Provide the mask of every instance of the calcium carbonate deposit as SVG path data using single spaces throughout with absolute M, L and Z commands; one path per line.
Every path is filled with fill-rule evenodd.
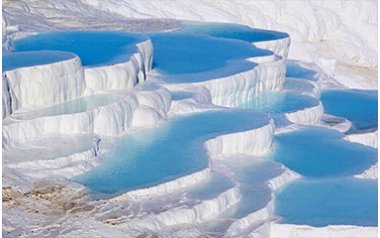
M 377 5 L 376 1 L 275 1 L 219 1 L 117 0 L 12 1 L 4 0 L 3 5 L 2 125 L 3 216 L 2 237 L 254 237 L 258 238 L 309 237 L 377 237 L 377 189 L 378 169 L 377 146 Z

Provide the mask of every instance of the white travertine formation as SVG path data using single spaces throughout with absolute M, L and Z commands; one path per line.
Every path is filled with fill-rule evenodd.
M 290 47 L 291 40 L 290 37 L 280 39 L 267 41 L 262 41 L 253 43 L 256 47 L 269 50 L 273 52 L 277 55 L 286 60 L 287 59 Z
M 309 108 L 306 108 L 302 110 L 299 110 L 295 112 L 287 113 L 285 114 L 288 120 L 292 122 L 297 124 L 308 125 L 314 125 L 319 123 L 324 113 L 324 109 L 322 104 L 320 101 L 317 106 Z
M 235 107 L 254 97 L 256 95 L 261 91 L 268 90 L 272 90 L 277 91 L 281 90 L 285 79 L 285 61 L 279 57 L 275 57 L 273 61 L 262 63 L 255 67 L 247 71 L 242 72 L 221 78 L 219 78 L 197 83 L 193 83 L 193 85 L 206 87 L 210 92 L 212 99 L 212 103 L 221 106 Z M 249 59 L 250 61 L 259 60 L 259 57 Z
M 84 77 L 84 72 L 79 57 L 73 55 L 73 58 L 49 64 L 18 68 L 3 72 L 3 81 L 6 80 L 8 87 L 3 85 L 3 95 L 9 94 L 9 98 L 2 98 L 10 100 L 4 102 L 7 106 L 11 101 L 11 112 L 22 109 L 32 109 L 61 103 L 78 98 L 82 95 L 85 89 L 86 85 Z
M 349 141 L 359 143 L 368 146 L 376 148 L 378 147 L 378 132 L 377 130 L 373 132 L 372 132 L 357 134 L 351 134 L 346 136 L 345 139 L 347 139 Z
M 16 122 L 3 126 L 3 149 L 7 149 L 7 147 L 28 142 L 29 140 L 51 134 L 80 134 L 95 133 L 101 136 L 116 136 L 126 132 L 128 128 L 134 125 L 148 125 L 152 126 L 156 123 L 166 119 L 166 114 L 169 109 L 171 97 L 167 90 L 159 87 L 148 92 L 141 91 L 131 92 L 114 102 L 100 107 L 93 108 L 83 112 L 72 114 L 61 114 L 53 116 L 41 117 L 33 119 Z M 149 117 L 142 116 L 140 108 L 144 108 L 145 112 Z M 137 109 L 136 119 L 133 118 Z M 152 98 L 161 99 L 152 101 Z

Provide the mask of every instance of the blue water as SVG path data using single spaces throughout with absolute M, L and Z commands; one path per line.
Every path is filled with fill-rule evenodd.
M 74 31 L 67 31 L 63 32 L 56 32 L 42 33 L 18 40 L 14 41 L 14 51 L 21 51 L 52 50 L 68 51 L 77 54 L 81 59 L 84 66 L 97 66 L 107 64 L 117 63 L 127 61 L 133 53 L 137 52 L 136 43 L 143 41 L 146 37 L 142 35 L 118 32 Z
M 319 98 L 319 90 L 316 89 L 316 86 L 315 86 L 309 81 L 301 79 L 293 78 L 286 78 L 283 87 L 286 90 L 288 90 L 300 93 L 308 93 L 313 95 L 318 98 Z
M 194 93 L 193 92 L 183 91 L 172 91 L 171 94 L 172 96 L 172 100 L 181 100 L 193 97 L 194 95 Z
M 272 92 L 268 91 L 266 92 L 262 92 L 255 96 L 254 96 L 252 100 L 240 106 L 243 108 L 249 108 L 276 114 L 277 113 L 285 113 L 292 112 L 312 107 L 318 105 L 319 101 L 313 97 L 292 92 Z
M 315 81 L 316 79 L 317 72 L 311 69 L 309 69 L 300 65 L 297 61 L 288 60 L 286 64 L 286 77 L 296 78 L 300 78 L 310 80 Z
M 377 150 L 373 148 L 350 142 L 343 140 L 343 134 L 330 129 L 315 127 L 309 127 L 286 133 L 282 133 L 275 136 L 274 141 L 274 151 L 271 157 L 276 161 L 282 163 L 287 167 L 305 176 L 314 177 L 349 175 L 361 173 L 372 165 L 377 162 Z
M 233 74 L 253 68 L 256 64 L 252 62 L 245 61 L 246 58 L 258 56 L 271 55 L 270 51 L 258 49 L 246 42 L 235 40 L 217 38 L 204 35 L 194 35 L 169 33 L 163 34 L 155 34 L 149 35 L 154 45 L 154 68 L 161 73 L 166 75 L 164 80 L 168 82 L 198 82 L 213 78 L 220 77 Z M 174 76 L 172 78 L 167 76 Z
M 200 200 L 205 200 L 212 199 L 218 196 L 222 193 L 234 187 L 235 185 L 231 180 L 231 179 L 226 176 L 222 175 L 217 172 L 214 172 L 210 178 L 206 180 L 194 187 L 187 193 L 186 197 L 191 199 Z
M 59 104 L 49 107 L 36 111 L 27 112 L 19 113 L 12 114 L 12 118 L 17 119 L 26 119 L 24 118 L 30 119 L 45 116 L 51 116 L 65 114 L 70 114 L 83 112 L 91 109 L 97 107 L 103 106 L 111 103 L 115 101 L 120 97 L 113 95 L 103 94 L 99 94 L 101 95 L 96 95 L 83 97 L 63 103 Z
M 373 129 L 378 127 L 378 105 L 377 91 L 355 90 L 325 90 L 327 91 L 322 91 L 321 98 L 326 113 L 346 118 L 352 122 L 354 127 L 353 130 L 364 130 Z
M 43 65 L 67 60 L 75 57 L 75 55 L 71 53 L 67 52 L 55 51 L 41 51 L 35 52 L 32 51 L 28 52 L 18 52 L 8 53 L 4 52 L 2 58 L 2 70 L 7 71 L 12 70 L 16 68 L 27 67 L 38 65 Z
M 209 139 L 225 133 L 230 133 L 247 130 L 265 125 L 269 119 L 265 114 L 249 110 L 228 110 L 224 111 L 217 111 L 202 113 L 184 117 L 175 117 L 170 119 L 168 123 L 158 128 L 149 129 L 133 134 L 127 136 L 119 141 L 113 150 L 107 153 L 103 158 L 104 162 L 102 165 L 89 172 L 75 178 L 76 181 L 82 183 L 95 192 L 102 193 L 113 194 L 156 185 L 187 175 L 205 168 L 208 166 L 208 159 L 207 152 L 204 147 L 204 142 Z
M 283 217 L 281 222 L 295 224 L 305 224 L 313 226 L 342 225 L 377 226 L 378 220 L 378 212 L 377 201 L 378 197 L 377 186 L 377 180 L 368 180 L 349 178 L 341 178 L 339 179 L 330 179 L 312 180 L 304 179 L 293 182 L 283 190 L 277 193 L 276 198 L 276 212 L 279 216 Z
M 191 34 L 206 34 L 211 36 L 218 37 L 233 39 L 237 39 L 249 42 L 256 42 L 272 40 L 280 39 L 285 38 L 290 36 L 286 33 L 266 30 L 250 28 L 250 27 L 242 25 L 225 23 L 204 23 L 188 22 L 184 22 L 183 26 L 176 32 Z

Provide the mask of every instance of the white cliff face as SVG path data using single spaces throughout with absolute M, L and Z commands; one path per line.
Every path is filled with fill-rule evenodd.
M 3 94 L 7 95 L 9 89 L 9 95 L 4 102 L 7 106 L 10 102 L 12 111 L 43 107 L 75 99 L 82 95 L 86 86 L 84 78 L 84 72 L 79 58 L 73 55 L 71 59 L 66 60 L 49 64 L 18 68 L 3 72 L 3 81 L 6 80 L 6 84 L 3 87 Z M 9 87 L 5 87 L 7 83 Z

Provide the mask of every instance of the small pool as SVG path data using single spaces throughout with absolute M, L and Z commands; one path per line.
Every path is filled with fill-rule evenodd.
M 137 52 L 137 48 L 136 44 L 147 39 L 146 37 L 142 35 L 119 32 L 84 31 L 64 31 L 60 32 L 56 32 L 42 33 L 38 34 L 14 41 L 14 50 L 19 51 L 56 50 L 62 51 L 66 51 L 74 53 L 80 57 L 84 66 L 97 66 L 118 63 L 126 61 L 130 58 L 133 53 Z
M 344 135 L 334 130 L 320 127 L 307 127 L 299 130 L 279 134 L 274 136 L 274 150 L 270 157 L 276 161 L 282 163 L 287 167 L 305 176 L 310 177 L 336 176 L 343 175 L 350 175 L 357 174 L 362 172 L 377 162 L 377 150 L 357 143 L 352 143 L 342 139 Z
M 274 54 L 266 50 L 259 49 L 248 43 L 242 41 L 218 38 L 212 37 L 205 35 L 171 33 L 159 34 L 153 34 L 149 35 L 154 45 L 154 59 L 153 66 L 155 70 L 164 75 L 163 80 L 170 83 L 193 82 L 199 82 L 214 78 L 226 76 L 249 70 L 257 65 L 245 59 L 252 57 L 264 56 Z
M 292 91 L 303 94 L 307 94 L 312 95 L 317 98 L 321 97 L 320 96 L 320 93 L 318 88 L 313 84 L 309 81 L 303 79 L 291 78 L 286 78 L 283 86 L 284 90 Z
M 31 119 L 39 117 L 56 116 L 54 115 L 71 114 L 83 112 L 91 109 L 109 104 L 121 98 L 120 96 L 107 94 L 100 94 L 98 95 L 88 96 L 69 101 L 49 107 L 34 111 L 21 112 L 17 112 L 11 115 L 12 119 Z
M 190 22 L 184 22 L 182 27 L 176 31 L 177 32 L 189 34 L 204 34 L 216 37 L 218 37 L 241 40 L 249 42 L 255 42 L 275 40 L 289 37 L 290 36 L 286 33 L 266 30 L 251 28 L 247 26 L 237 24 L 223 23 L 212 23 Z
M 323 90 L 321 96 L 321 100 L 325 108 L 325 112 L 332 115 L 337 116 L 343 117 L 349 120 L 353 123 L 353 128 L 351 128 L 351 132 L 357 130 L 359 131 L 377 129 L 378 125 L 378 104 L 377 91 L 363 90 Z
M 313 70 L 301 65 L 302 64 L 296 61 L 288 60 L 286 63 L 286 77 L 293 78 L 299 78 L 304 80 L 308 80 L 315 81 L 317 76 L 317 72 Z
M 294 112 L 300 110 L 316 106 L 320 103 L 316 98 L 294 92 L 280 92 L 264 91 L 254 96 L 252 100 L 248 102 L 241 105 L 240 107 L 245 108 L 249 108 L 273 114 L 286 113 Z
M 223 110 L 196 114 L 189 116 L 180 116 L 170 119 L 168 123 L 158 128 L 149 129 L 133 134 L 127 136 L 119 141 L 112 151 L 108 152 L 103 158 L 104 162 L 102 165 L 89 172 L 75 178 L 75 180 L 85 185 L 93 191 L 99 193 L 114 194 L 157 185 L 195 172 L 208 167 L 208 159 L 207 152 L 204 146 L 205 141 L 222 134 L 243 131 L 263 126 L 268 123 L 269 117 L 262 113 L 249 110 Z
M 314 180 L 302 179 L 293 182 L 281 191 L 276 194 L 276 214 L 281 217 L 280 223 L 299 224 L 304 224 L 318 227 L 332 225 L 378 226 L 378 212 L 377 201 L 378 197 L 377 180 L 368 180 L 349 178 L 340 178 L 338 179 L 326 179 Z
M 56 51 L 47 51 L 36 51 L 20 52 L 16 52 L 8 53 L 4 52 L 2 58 L 2 68 L 3 72 L 6 71 L 12 70 L 17 68 L 28 67 L 39 65 L 44 65 L 58 62 L 67 60 L 76 57 L 76 55 L 68 52 Z

